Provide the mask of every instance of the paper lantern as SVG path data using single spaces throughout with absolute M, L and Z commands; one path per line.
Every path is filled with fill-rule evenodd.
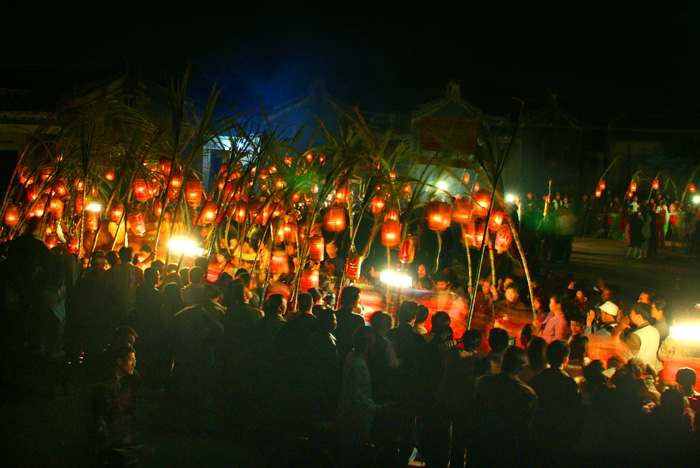
M 85 183 L 84 179 L 80 178 L 76 178 L 74 183 L 77 191 L 83 191 L 84 189 Z
M 435 231 L 445 231 L 450 227 L 452 216 L 452 206 L 448 203 L 436 201 L 433 201 L 428 203 L 426 207 L 427 219 L 427 224 L 429 229 Z
M 44 194 L 39 198 L 34 207 L 33 211 L 33 215 L 40 218 L 44 215 L 45 208 L 47 203 L 48 203 L 48 195 Z
M 315 235 L 309 238 L 309 259 L 314 262 L 321 262 L 324 258 L 324 254 L 325 242 L 322 236 Z
M 51 236 L 46 237 L 44 242 L 46 246 L 48 249 L 52 249 L 58 246 L 58 240 L 57 236 L 53 235 Z
M 147 183 L 149 198 L 154 198 L 159 194 L 160 190 L 160 185 L 158 180 L 159 179 L 153 178 Z
M 105 179 L 108 181 L 113 181 L 115 178 L 115 172 L 113 168 L 107 168 L 105 172 Z
M 84 203 L 84 199 L 83 196 L 78 196 L 75 198 L 74 207 L 74 212 L 76 215 L 80 214 L 83 210 Z
M 292 199 L 291 199 L 293 203 L 297 203 L 300 201 L 301 195 L 299 192 L 296 192 L 292 194 Z
M 473 210 L 472 214 L 477 217 L 486 217 L 491 204 L 491 192 L 484 190 L 478 190 L 474 195 L 474 203 Z
M 659 189 L 660 184 L 658 179 L 655 179 L 652 184 L 652 189 L 657 190 Z
M 262 169 L 260 172 L 259 177 L 261 180 L 266 181 L 269 177 L 269 171 L 266 169 Z
M 63 203 L 59 197 L 55 196 L 50 199 L 49 204 L 49 211 L 51 214 L 52 218 L 56 219 L 60 219 L 63 214 Z
M 389 174 L 389 176 L 391 181 L 395 181 L 396 179 L 396 172 L 392 171 Z
M 284 164 L 288 166 L 291 166 L 292 162 L 292 158 L 288 156 L 285 156 L 283 159 Z
M 31 173 L 31 169 L 27 166 L 20 166 L 17 171 L 18 177 L 20 184 L 24 185 L 27 181 Z
M 480 191 L 480 185 L 477 181 L 477 183 L 474 183 L 473 187 L 473 191 L 476 192 Z
M 489 222 L 489 229 L 493 232 L 498 231 L 502 224 L 505 216 L 503 212 L 496 210 L 492 210 L 491 215 Z
M 359 279 L 363 258 L 358 254 L 352 251 L 348 256 L 347 260 L 346 269 L 346 277 L 348 280 L 355 281 Z
M 99 224 L 99 212 L 95 211 L 86 210 L 84 214 L 85 225 L 86 229 L 94 231 L 98 230 Z
M 470 222 L 472 218 L 472 204 L 470 199 L 464 198 L 458 198 L 453 201 L 452 221 L 456 223 L 462 224 Z
M 691 193 L 695 193 L 696 191 L 696 186 L 692 183 L 688 185 L 688 189 Z
M 247 209 L 245 205 L 240 204 L 235 207 L 235 209 L 233 215 L 234 220 L 238 223 L 241 224 L 245 223 L 245 222 L 247 218 Z
M 630 185 L 630 192 L 635 192 L 637 189 L 637 182 L 633 181 Z
M 182 186 L 183 180 L 182 176 L 181 171 L 177 170 L 173 170 L 170 176 L 170 180 L 169 189 L 172 194 L 172 198 L 177 197 Z
M 285 243 L 290 244 L 296 244 L 297 242 L 298 226 L 294 223 L 287 222 L 283 226 L 283 239 Z
M 11 203 L 6 209 L 4 216 L 4 224 L 9 227 L 13 227 L 18 223 L 20 212 L 19 207 Z
M 272 174 L 276 174 L 278 171 L 277 166 L 275 164 L 271 164 L 269 167 L 269 173 Z
M 317 288 L 319 284 L 319 271 L 310 269 L 303 269 L 302 276 L 300 284 L 300 289 L 305 292 L 312 288 Z
M 325 154 L 321 154 L 318 156 L 318 160 L 321 165 L 324 165 L 326 161 L 326 156 Z
M 138 202 L 145 202 L 150 198 L 149 194 L 148 187 L 144 179 L 139 178 L 134 181 L 133 186 L 133 190 L 134 196 Z
M 281 190 L 284 189 L 285 185 L 284 179 L 280 177 L 277 177 L 275 181 L 275 187 L 277 190 Z
M 412 186 L 409 184 L 408 184 L 403 187 L 403 192 L 409 194 L 413 193 L 412 192 Z
M 271 264 L 270 269 L 272 273 L 289 273 L 289 258 L 286 252 L 281 250 L 277 250 L 272 253 L 271 260 Z
M 208 224 L 212 223 L 216 219 L 217 209 L 217 204 L 213 201 L 207 201 L 204 205 L 200 214 L 200 222 L 204 224 Z
M 323 229 L 329 232 L 341 232 L 346 229 L 346 225 L 345 210 L 343 206 L 339 205 L 331 205 L 327 210 L 324 216 L 323 221 Z
M 202 200 L 202 184 L 200 180 L 193 178 L 189 178 L 185 183 L 185 197 L 187 204 L 191 206 L 196 207 L 200 205 Z
M 377 216 L 381 213 L 384 208 L 386 204 L 386 201 L 383 195 L 377 195 L 372 199 L 371 204 L 371 212 L 376 216 Z
M 606 184 L 605 180 L 600 180 L 598 187 L 602 191 L 606 189 Z
M 172 162 L 170 158 L 166 157 L 161 157 L 159 160 L 159 165 L 158 165 L 160 172 L 164 174 L 165 176 L 169 176 L 171 171 L 172 166 Z
M 336 188 L 336 192 L 334 198 L 337 203 L 342 203 L 346 202 L 349 196 L 349 188 L 347 183 L 343 183 L 345 184 L 339 184 Z
M 485 222 L 481 220 L 478 220 L 474 222 L 462 225 L 462 238 L 465 243 L 470 247 L 481 248 L 484 240 L 485 230 Z
M 36 184 L 31 184 L 26 188 L 26 192 L 27 198 L 30 202 L 36 200 L 39 195 L 40 191 L 39 186 Z
M 127 221 L 131 230 L 134 234 L 138 236 L 142 236 L 146 231 L 145 223 L 143 216 L 141 212 L 133 212 L 127 216 Z
M 305 160 L 310 163 L 313 161 L 314 157 L 313 152 L 311 151 L 307 151 L 304 155 Z
M 319 186 L 317 184 L 313 184 L 311 192 L 315 194 L 319 192 Z
M 79 240 L 77 237 L 73 237 L 69 239 L 68 252 L 73 254 L 78 252 L 79 244 Z
M 512 231 L 509 227 L 505 226 L 497 232 L 495 239 L 495 247 L 498 252 L 502 253 L 508 250 L 513 239 Z
M 390 221 L 392 220 L 383 222 L 381 229 L 381 242 L 385 247 L 390 248 L 395 248 L 399 246 L 401 238 L 401 224 L 397 221 Z
M 463 181 L 465 184 L 469 183 L 470 179 L 470 175 L 469 173 L 465 173 L 463 177 Z
M 384 221 L 399 221 L 399 213 L 397 208 L 393 208 L 389 210 L 388 210 L 385 215 Z
M 403 263 L 411 263 L 414 261 L 416 248 L 415 245 L 415 239 L 410 235 L 406 237 L 399 250 L 399 260 Z
M 163 204 L 161 200 L 159 199 L 154 202 L 154 213 L 156 216 L 160 216 L 162 214 L 163 210 Z
M 250 214 L 251 218 L 254 223 L 259 225 L 263 225 L 267 223 L 271 214 L 272 214 L 272 210 L 269 203 L 257 202 L 250 202 L 249 205 Z
M 45 181 L 50 177 L 54 170 L 52 166 L 42 168 L 40 173 L 41 181 Z
M 601 190 L 599 188 L 597 191 L 596 189 L 595 196 L 596 198 L 600 198 L 602 194 Z
M 59 179 L 52 186 L 52 190 L 56 196 L 61 197 L 63 197 L 67 195 L 68 191 L 66 186 L 63 180 Z
M 122 220 L 122 216 L 124 212 L 124 207 L 122 204 L 113 205 L 110 211 L 110 218 L 113 222 L 118 223 Z

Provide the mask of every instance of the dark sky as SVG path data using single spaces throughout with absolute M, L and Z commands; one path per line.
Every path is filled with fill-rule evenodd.
M 230 104 L 275 106 L 301 94 L 318 78 L 326 81 L 330 90 L 348 102 L 373 110 L 388 110 L 406 104 L 432 90 L 442 91 L 449 78 L 462 81 L 465 97 L 488 110 L 495 109 L 511 95 L 522 97 L 542 96 L 547 88 L 572 101 L 636 103 L 663 108 L 698 110 L 700 99 L 700 5 L 696 2 L 560 2 L 562 6 L 536 6 L 537 2 L 519 2 L 520 7 L 504 2 L 459 3 L 425 2 L 410 7 L 407 2 L 393 2 L 395 6 L 380 6 L 380 2 L 326 2 L 332 6 L 289 1 L 279 5 L 263 1 L 244 7 L 235 4 L 217 8 L 202 1 L 183 6 L 175 2 L 150 5 L 128 2 L 109 2 L 114 11 L 98 5 L 70 10 L 65 2 L 48 7 L 33 5 L 4 19 L 0 67 L 5 70 L 42 70 L 81 71 L 113 66 L 123 57 L 137 58 L 151 75 L 180 72 L 191 58 L 196 91 L 200 95 L 216 81 L 225 88 L 225 98 Z

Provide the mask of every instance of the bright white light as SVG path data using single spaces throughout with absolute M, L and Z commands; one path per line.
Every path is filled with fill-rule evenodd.
M 678 340 L 683 341 L 687 341 L 700 342 L 700 323 L 695 323 L 687 324 L 672 326 L 671 325 L 669 337 Z
M 437 187 L 441 190 L 446 191 L 448 186 L 446 182 L 442 181 L 441 181 L 437 183 Z
M 700 196 L 697 195 L 693 197 L 693 203 L 697 204 L 700 203 Z
M 506 197 L 506 202 L 513 203 L 511 202 L 515 202 L 515 195 L 511 194 L 507 194 Z
M 87 212 L 88 211 L 98 212 L 101 211 L 102 207 L 100 204 L 96 203 L 90 203 L 86 208 Z
M 412 284 L 412 277 L 399 273 L 391 271 L 384 271 L 380 273 L 380 280 L 384 283 L 390 286 L 399 287 L 410 287 Z
M 201 256 L 203 253 L 203 249 L 198 247 L 195 242 L 183 237 L 174 237 L 168 242 L 168 246 L 172 254 L 173 253 L 183 253 L 183 251 L 186 255 L 197 256 Z

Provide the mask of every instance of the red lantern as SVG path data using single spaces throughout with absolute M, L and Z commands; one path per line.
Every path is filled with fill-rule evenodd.
M 61 198 L 65 196 L 68 192 L 67 188 L 63 180 L 59 179 L 53 184 L 52 189 L 55 195 Z
M 326 155 L 324 154 L 320 154 L 318 158 L 319 163 L 322 165 L 324 165 L 326 161 Z
M 30 168 L 26 166 L 20 166 L 17 171 L 18 177 L 20 184 L 24 185 L 27 181 L 31 172 Z
M 99 193 L 99 191 L 98 186 L 93 185 L 91 191 L 92 197 L 94 198 L 98 197 Z
M 696 191 L 696 186 L 692 183 L 688 185 L 688 189 L 691 193 L 695 193 Z
M 473 185 L 473 191 L 476 192 L 480 191 L 480 184 L 478 182 Z
M 289 258 L 286 252 L 281 250 L 277 250 L 272 253 L 270 269 L 272 273 L 289 273 Z
M 403 192 L 409 194 L 413 193 L 412 192 L 412 186 L 409 184 L 408 184 L 403 187 Z
M 343 203 L 348 199 L 349 193 L 349 188 L 347 183 L 343 184 L 341 184 L 336 187 L 335 200 L 335 201 L 339 203 Z
M 83 191 L 84 189 L 85 184 L 84 179 L 80 178 L 76 178 L 74 183 L 77 191 Z
M 319 270 L 305 269 L 304 268 L 300 284 L 300 289 L 305 292 L 312 288 L 317 288 L 319 284 Z
M 384 221 L 399 221 L 399 213 L 397 208 L 393 208 L 387 211 L 385 216 Z
M 291 166 L 292 162 L 292 158 L 288 156 L 285 156 L 283 159 L 284 164 L 288 165 L 286 166 Z
M 217 204 L 212 201 L 207 201 L 204 205 L 201 212 L 200 217 L 200 221 L 204 224 L 209 224 L 213 222 L 216 218 L 217 210 Z
M 474 200 L 473 215 L 477 217 L 486 217 L 491 204 L 491 193 L 485 190 L 478 190 L 474 195 Z
M 481 220 L 477 220 L 475 223 L 462 224 L 462 231 L 463 241 L 470 247 L 481 248 L 484 239 L 485 231 L 485 222 Z
M 596 189 L 595 196 L 596 198 L 600 198 L 602 194 L 601 190 L 599 188 L 597 191 Z
M 458 198 L 453 201 L 452 220 L 453 222 L 461 224 L 467 223 L 471 220 L 472 208 L 472 204 L 470 199 L 464 198 Z
M 98 229 L 99 223 L 99 212 L 95 211 L 86 210 L 84 216 L 86 229 L 94 231 Z
M 121 221 L 123 213 L 124 213 L 124 208 L 122 204 L 118 204 L 118 205 L 113 206 L 110 211 L 110 218 L 114 223 L 118 223 Z
M 245 205 L 240 204 L 236 206 L 233 216 L 235 221 L 241 224 L 245 222 L 247 217 L 247 209 Z
M 44 214 L 45 209 L 48 202 L 48 195 L 44 194 L 39 199 L 36 203 L 34 207 L 33 214 L 35 216 L 41 218 Z
M 427 224 L 429 229 L 435 231 L 445 231 L 450 227 L 452 216 L 452 208 L 450 204 L 444 202 L 434 201 L 428 203 L 426 208 L 427 216 Z
M 69 239 L 69 243 L 68 252 L 71 253 L 77 253 L 78 251 L 79 244 L 79 240 L 77 237 L 73 237 Z
M 391 181 L 395 181 L 396 179 L 396 172 L 392 171 L 389 174 L 390 179 Z
M 45 238 L 45 244 L 48 249 L 50 249 L 54 248 L 58 246 L 58 240 L 57 236 L 53 235 Z
M 78 196 L 75 198 L 74 209 L 75 214 L 79 214 L 83 211 L 83 207 L 84 201 L 83 196 Z
M 463 177 L 463 180 L 465 184 L 469 183 L 470 179 L 470 175 L 469 173 L 465 173 Z
M 503 212 L 496 210 L 492 210 L 491 217 L 489 223 L 489 229 L 493 232 L 498 231 L 500 227 L 503 222 L 505 215 Z
M 652 184 L 652 188 L 655 190 L 658 190 L 660 185 L 658 179 L 655 179 Z
M 257 208 L 257 210 L 252 211 L 251 217 L 254 216 L 254 222 L 259 225 L 266 225 L 272 213 L 272 209 L 269 203 L 260 203 Z M 251 205 L 251 210 L 253 210 L 252 203 Z
M 157 178 L 152 178 L 147 184 L 149 196 L 149 198 L 153 198 L 157 196 L 159 194 L 160 188 L 159 182 Z
M 186 202 L 191 206 L 196 207 L 200 205 L 202 200 L 202 183 L 197 179 L 191 178 L 186 181 L 185 186 L 185 194 Z
M 386 204 L 386 201 L 383 195 L 377 195 L 372 199 L 371 204 L 371 212 L 376 216 L 377 216 L 381 213 L 384 208 Z
M 170 177 L 170 181 L 169 188 L 172 194 L 172 198 L 177 197 L 182 186 L 183 179 L 182 176 L 181 171 L 175 169 Z
M 40 175 L 41 173 L 41 181 L 45 181 L 50 177 L 53 172 L 53 166 L 50 166 L 42 168 Z
M 35 184 L 32 184 L 28 186 L 26 190 L 27 198 L 30 202 L 36 200 L 40 192 L 39 187 L 39 186 Z
M 355 252 L 351 252 L 348 256 L 346 268 L 346 277 L 348 280 L 355 281 L 359 279 L 363 258 Z
M 278 177 L 275 181 L 275 186 L 277 190 L 281 190 L 284 189 L 285 183 L 283 178 Z
M 20 212 L 19 208 L 15 205 L 11 204 L 6 209 L 4 217 L 4 224 L 9 227 L 13 227 L 18 223 Z
M 107 168 L 105 172 L 105 179 L 108 181 L 113 181 L 115 178 L 115 172 L 113 168 Z
M 328 208 L 324 216 L 323 221 L 323 229 L 329 232 L 341 232 L 346 229 L 346 225 L 345 210 L 343 206 L 339 205 L 333 205 Z
M 283 238 L 285 243 L 290 244 L 296 244 L 297 242 L 298 226 L 293 223 L 285 223 L 283 227 Z
M 381 233 L 381 242 L 385 247 L 390 248 L 395 248 L 400 245 L 401 237 L 401 224 L 397 221 L 393 221 L 386 221 L 382 224 Z
M 415 253 L 415 239 L 409 235 L 405 239 L 399 250 L 399 260 L 403 263 L 411 263 L 414 261 Z
M 600 180 L 599 185 L 600 186 L 598 186 L 601 191 L 605 190 L 606 186 L 606 184 L 605 180 Z
M 169 177 L 172 166 L 172 162 L 170 158 L 165 157 L 161 157 L 159 161 L 159 168 L 160 172 L 164 174 L 164 175 Z
M 314 156 L 312 151 L 307 151 L 304 155 L 305 160 L 310 163 L 313 161 Z
M 325 242 L 322 236 L 315 235 L 309 238 L 309 257 L 311 261 L 317 262 L 321 262 L 324 258 L 324 254 Z
M 129 226 L 133 233 L 137 236 L 141 236 L 146 233 L 146 229 L 144 219 L 142 213 L 138 212 L 135 212 L 128 215 L 127 220 Z
M 508 250 L 513 239 L 512 231 L 509 227 L 505 226 L 497 232 L 495 239 L 495 247 L 498 252 L 502 253 Z
M 156 216 L 160 216 L 162 214 L 163 208 L 163 204 L 161 200 L 159 199 L 154 202 L 154 212 Z
M 55 196 L 50 199 L 49 206 L 49 210 L 53 219 L 60 219 L 63 214 L 63 203 L 59 197 Z
M 259 178 L 263 181 L 265 181 L 268 179 L 269 175 L 269 171 L 266 169 L 262 169 L 260 172 Z
M 269 168 L 269 173 L 272 174 L 276 174 L 278 171 L 277 166 L 275 164 L 271 164 Z
M 630 185 L 630 192 L 635 192 L 637 189 L 637 182 L 633 181 Z
M 146 183 L 143 179 L 139 178 L 134 181 L 133 188 L 134 196 L 138 202 L 145 202 L 150 198 L 149 195 L 148 187 Z

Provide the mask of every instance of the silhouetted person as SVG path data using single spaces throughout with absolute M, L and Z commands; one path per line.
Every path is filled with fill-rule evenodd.
M 341 307 L 336 311 L 337 325 L 334 335 L 337 341 L 337 346 L 340 363 L 342 365 L 347 355 L 352 350 L 352 338 L 357 330 L 365 325 L 364 318 L 359 314 L 355 313 L 354 309 L 359 305 L 360 293 L 360 289 L 354 286 L 347 286 L 341 291 L 340 303 Z

